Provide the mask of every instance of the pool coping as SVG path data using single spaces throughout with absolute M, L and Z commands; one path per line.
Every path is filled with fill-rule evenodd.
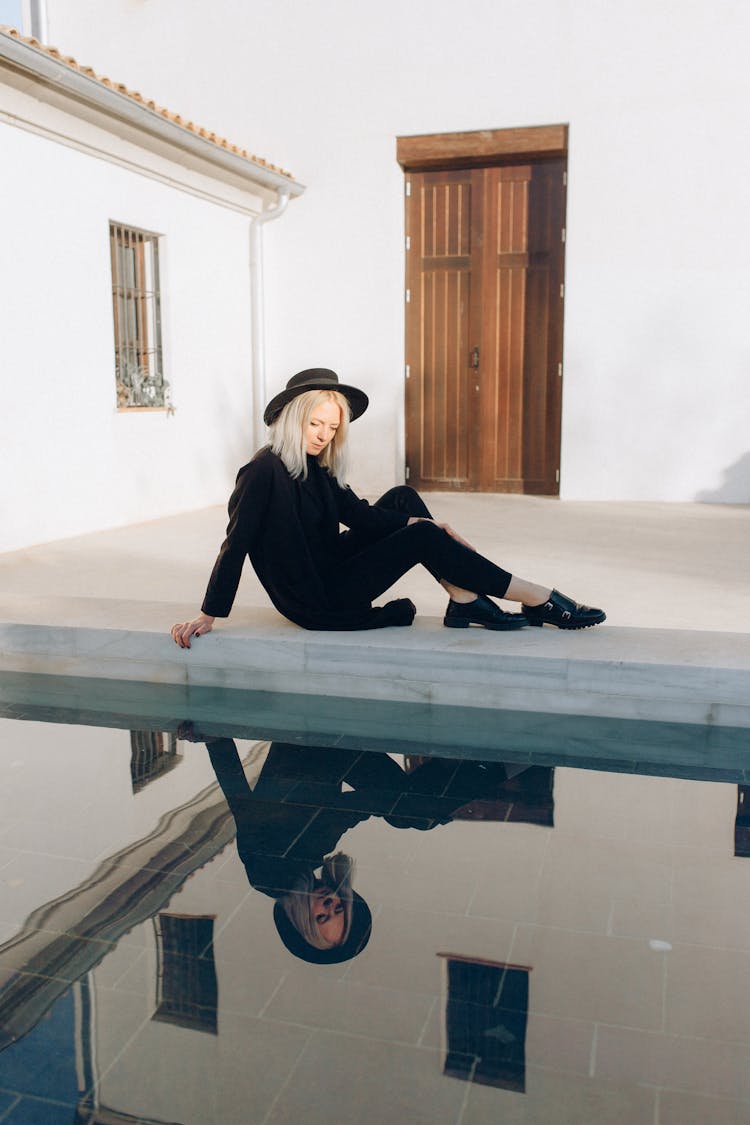
M 527 628 L 515 633 L 491 633 L 481 629 L 445 630 L 439 618 L 419 617 L 411 628 L 332 633 L 303 631 L 267 608 L 241 609 L 188 650 L 180 650 L 167 634 L 172 621 L 184 619 L 183 606 L 106 598 L 14 596 L 0 601 L 0 669 L 17 672 L 373 700 L 553 714 L 594 716 L 750 729 L 750 633 L 630 628 L 605 625 L 579 632 Z

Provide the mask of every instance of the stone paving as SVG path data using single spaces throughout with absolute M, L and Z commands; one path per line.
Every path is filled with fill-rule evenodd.
M 478 548 L 515 573 L 546 583 L 607 610 L 607 624 L 584 632 L 527 629 L 515 634 L 444 630 L 440 623 L 446 597 L 429 576 L 415 569 L 392 592 L 415 600 L 419 614 L 414 627 L 352 634 L 309 633 L 292 626 L 272 610 L 248 563 L 232 616 L 185 653 L 167 637 L 171 623 L 195 614 L 224 529 L 225 510 L 214 508 L 40 546 L 0 556 L 0 667 L 10 670 L 313 693 L 558 713 L 574 713 L 750 727 L 750 586 L 747 561 L 750 544 L 750 506 L 582 503 L 518 496 L 431 494 L 428 498 L 437 519 L 448 521 Z

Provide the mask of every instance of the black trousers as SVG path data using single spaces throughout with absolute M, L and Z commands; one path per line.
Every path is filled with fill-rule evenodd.
M 418 522 L 381 538 L 370 539 L 361 532 L 347 531 L 340 536 L 345 558 L 332 577 L 331 588 L 345 600 L 372 602 L 415 565 L 422 564 L 437 580 L 444 579 L 455 586 L 478 593 L 503 597 L 513 576 L 483 556 L 461 544 L 434 523 Z M 417 492 L 409 486 L 400 486 L 390 490 L 376 502 L 376 506 L 400 511 L 411 516 L 431 518 L 430 512 Z

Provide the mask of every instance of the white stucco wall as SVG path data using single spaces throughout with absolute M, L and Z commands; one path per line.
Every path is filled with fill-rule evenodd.
M 749 148 L 744 142 L 750 77 L 746 62 L 750 9 L 734 0 L 636 1 L 624 7 L 613 0 L 545 0 L 526 6 L 503 0 L 471 0 L 459 6 L 443 0 L 384 0 L 369 6 L 336 0 L 240 4 L 218 0 L 209 9 L 197 0 L 111 0 L 104 15 L 96 0 L 54 0 L 49 12 L 51 42 L 291 169 L 309 190 L 267 234 L 269 377 L 278 384 L 303 365 L 329 364 L 373 393 L 373 408 L 359 425 L 358 481 L 374 491 L 400 478 L 403 462 L 403 177 L 394 159 L 396 135 L 569 122 L 570 138 L 561 491 L 564 498 L 750 501 L 750 439 L 748 306 L 750 297 Z
M 226 501 L 228 481 L 250 451 L 251 405 L 248 217 L 21 128 L 0 121 L 0 149 L 3 155 L 4 232 L 0 292 L 3 325 L 2 450 L 5 501 L 0 533 L 0 551 Z M 176 412 L 116 412 L 109 220 L 159 233 L 165 371 Z

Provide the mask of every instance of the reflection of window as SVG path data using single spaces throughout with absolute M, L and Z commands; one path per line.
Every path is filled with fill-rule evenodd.
M 446 1036 L 444 1074 L 465 1080 L 521 1092 L 525 1091 L 525 1043 L 528 1005 L 529 969 L 500 963 L 465 958 L 457 955 L 438 954 L 445 959 L 447 987 L 445 1030 Z
M 133 792 L 136 793 L 142 789 L 151 781 L 174 768 L 182 760 L 177 751 L 176 734 L 150 731 L 130 731 L 131 755 L 130 767 Z
M 157 992 L 157 1008 L 152 1019 L 206 1032 L 217 1034 L 217 1014 L 218 989 L 213 952 L 213 928 L 215 916 L 185 916 L 160 913 L 155 920 L 158 963 Z
M 168 385 L 165 381 L 163 371 L 159 282 L 158 236 L 110 222 L 110 242 L 115 342 L 115 365 L 118 408 L 164 408 L 169 406 L 167 399 Z
M 738 785 L 737 808 L 735 823 L 735 840 L 734 855 L 740 857 L 750 857 L 750 785 Z

